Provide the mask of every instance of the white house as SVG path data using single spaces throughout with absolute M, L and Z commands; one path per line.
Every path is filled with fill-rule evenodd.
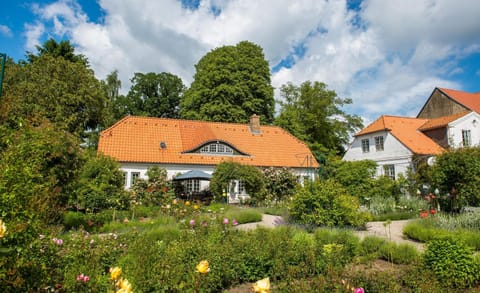
M 291 169 L 302 179 L 307 177 L 312 179 L 315 173 L 311 169 L 318 168 L 318 164 L 307 146 L 280 127 L 260 125 L 260 117 L 253 114 L 249 124 L 224 123 L 158 118 L 127 116 L 100 134 L 98 151 L 113 158 L 118 161 L 125 176 L 125 187 L 129 189 L 137 178 L 146 178 L 146 170 L 152 166 L 158 166 L 166 169 L 170 179 L 190 171 L 199 171 L 211 175 L 214 171 L 217 164 L 227 161 L 256 166 L 260 168 L 273 167 L 287 167 Z M 207 187 L 210 181 L 193 178 L 185 182 L 186 192 L 199 192 Z M 245 192 L 242 182 L 233 182 L 228 191 L 232 201 L 236 201 Z
M 342 159 L 350 161 L 369 159 L 378 163 L 377 175 L 385 175 L 395 179 L 400 174 L 404 174 L 409 168 L 414 170 L 419 160 L 432 158 L 449 148 L 454 148 L 480 145 L 480 116 L 478 112 L 480 108 L 480 93 L 472 94 L 454 90 L 436 88 L 427 101 L 416 118 L 383 115 L 365 128 L 356 134 L 353 141 Z

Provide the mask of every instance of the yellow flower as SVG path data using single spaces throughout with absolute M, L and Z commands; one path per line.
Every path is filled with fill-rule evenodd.
M 113 280 L 117 280 L 120 276 L 122 272 L 121 268 L 117 267 L 113 267 L 115 268 L 110 268 L 110 279 Z
M 190 206 L 191 205 L 190 201 L 186 201 L 185 204 L 186 206 Z
M 202 260 L 196 267 L 196 271 L 200 273 L 205 274 L 210 271 L 209 264 L 207 260 Z
M 253 288 L 254 292 L 265 293 L 271 292 L 270 291 L 270 284 L 269 277 L 267 277 L 256 282 L 253 286 Z
M 6 230 L 6 226 L 4 222 L 0 219 L 0 238 L 3 238 L 5 236 Z
M 175 199 L 171 202 L 175 205 L 179 204 L 178 203 L 178 200 L 176 199 Z
M 199 208 L 200 207 L 196 204 L 193 206 L 194 210 L 198 210 Z
M 127 279 L 120 279 L 117 283 L 118 288 L 119 286 L 119 291 L 118 289 L 117 293 L 132 293 L 132 287 L 131 285 Z

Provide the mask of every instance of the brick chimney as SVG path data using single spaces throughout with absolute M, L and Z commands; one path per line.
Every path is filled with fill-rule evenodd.
M 260 122 L 260 116 L 253 114 L 250 118 L 250 129 L 251 133 L 255 134 L 259 134 L 261 133 Z

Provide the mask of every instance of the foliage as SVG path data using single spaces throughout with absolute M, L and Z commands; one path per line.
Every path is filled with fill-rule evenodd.
M 451 150 L 443 153 L 437 157 L 436 162 L 432 169 L 432 185 L 439 189 L 442 196 L 440 201 L 441 209 L 447 212 L 459 212 L 465 205 L 480 206 L 480 147 L 474 147 L 472 148 L 463 148 Z
M 196 71 L 191 87 L 185 92 L 184 98 L 181 103 L 181 109 L 180 113 L 182 118 L 198 120 L 245 123 L 254 114 L 260 115 L 262 120 L 269 124 L 273 121 L 274 109 L 273 87 L 271 86 L 269 65 L 265 58 L 261 47 L 248 41 L 243 41 L 234 46 L 224 46 L 213 50 L 202 57 L 195 67 Z
M 290 211 L 290 218 L 293 222 L 304 225 L 325 226 L 331 227 L 333 226 L 342 227 L 347 226 L 360 227 L 366 224 L 370 215 L 364 212 L 360 211 L 358 198 L 348 194 L 347 190 L 338 183 L 332 180 L 318 181 L 297 189 L 291 204 Z
M 373 192 L 375 188 L 376 179 L 374 178 L 377 166 L 376 162 L 370 160 L 350 161 L 338 160 L 330 160 L 329 167 L 329 173 L 328 177 L 334 179 L 341 184 L 348 190 L 349 194 L 356 196 L 363 202 L 367 201 L 374 196 Z
M 216 166 L 215 170 L 212 175 L 212 178 L 210 182 L 210 188 L 214 195 L 218 199 L 222 199 L 223 193 L 228 190 L 231 180 L 239 180 L 244 181 L 246 192 L 252 199 L 252 200 L 257 202 L 263 200 L 265 195 L 263 176 L 261 172 L 255 167 L 247 165 L 243 165 L 233 162 L 223 162 Z
M 379 248 L 378 255 L 380 258 L 396 264 L 411 264 L 417 262 L 419 255 L 418 250 L 413 246 L 409 244 L 398 244 L 394 242 L 384 242 Z
M 28 223 L 33 219 L 37 219 L 45 223 L 52 223 L 60 220 L 62 212 L 65 208 L 72 183 L 76 178 L 77 170 L 82 163 L 77 139 L 68 133 L 59 131 L 47 123 L 37 128 L 25 127 L 2 138 L 5 147 L 0 158 L 0 213 L 5 220 Z
M 150 73 L 135 73 L 131 80 L 132 84 L 127 96 L 118 96 L 114 101 L 114 110 L 117 120 L 128 114 L 133 115 L 168 118 L 179 118 L 179 107 L 185 87 L 181 79 L 177 76 L 173 74 L 164 72 L 160 73 L 148 72 Z
M 276 202 L 281 201 L 288 198 L 294 194 L 297 184 L 297 176 L 293 172 L 293 171 L 287 168 L 278 168 L 270 167 L 263 170 L 263 175 L 267 197 Z
M 49 55 L 55 58 L 59 58 L 60 57 L 68 61 L 72 62 L 81 63 L 87 66 L 88 62 L 85 56 L 79 54 L 75 54 L 73 45 L 71 44 L 69 40 L 63 40 L 58 43 L 57 41 L 51 38 L 44 42 L 42 46 L 36 45 L 38 53 L 37 55 L 31 52 L 27 52 L 27 59 L 29 63 L 32 63 L 42 56 Z
M 262 219 L 262 215 L 260 212 L 250 209 L 245 210 L 229 211 L 225 213 L 225 217 L 236 220 L 238 224 L 250 223 L 255 222 L 260 222 Z
M 99 154 L 98 155 L 92 154 L 81 168 L 76 190 L 76 198 L 73 203 L 78 208 L 84 209 L 88 212 L 97 212 L 101 210 L 113 208 L 118 209 L 127 209 L 130 203 L 128 195 L 124 189 L 124 181 L 122 173 L 117 162 L 110 158 Z
M 338 97 L 334 90 L 327 90 L 327 85 L 323 83 L 306 81 L 299 86 L 289 83 L 280 88 L 282 99 L 280 113 L 275 120 L 275 124 L 287 130 L 299 139 L 306 142 L 315 153 L 327 149 L 334 150 L 338 154 L 343 154 L 344 150 L 344 146 L 348 144 L 351 135 L 362 126 L 361 120 L 360 116 L 347 114 L 340 108 L 353 102 L 351 99 L 343 99 Z
M 154 205 L 160 205 L 164 204 L 173 200 L 174 196 L 171 189 L 171 184 L 167 179 L 167 173 L 166 169 L 156 166 L 152 166 L 154 167 L 149 167 L 146 174 L 147 174 L 148 179 L 146 180 L 140 178 L 136 180 L 131 189 L 132 204 L 137 205 L 151 206 Z
M 422 242 L 427 242 L 441 236 L 447 236 L 454 237 L 458 239 L 477 250 L 480 250 L 480 234 L 475 230 L 463 229 L 459 228 L 454 230 L 448 230 L 445 228 L 435 226 L 436 217 L 432 217 L 427 219 L 420 219 L 416 221 L 410 222 L 404 227 L 403 233 L 408 237 L 415 240 Z
M 472 251 L 463 243 L 455 238 L 451 237 L 433 239 L 428 245 L 424 255 L 425 266 L 434 272 L 439 282 L 447 286 L 462 288 L 469 287 L 480 281 L 480 267 L 475 262 Z
M 61 57 L 55 57 L 50 54 L 42 54 L 31 62 L 20 65 L 12 64 L 7 64 L 6 69 L 5 88 L 2 98 L 2 104 L 0 122 L 14 126 L 27 123 L 36 126 L 46 119 L 54 124 L 57 128 L 74 134 L 83 138 L 87 137 L 87 131 L 94 130 L 104 123 L 106 99 L 101 84 L 95 77 L 93 71 L 82 62 L 72 62 Z

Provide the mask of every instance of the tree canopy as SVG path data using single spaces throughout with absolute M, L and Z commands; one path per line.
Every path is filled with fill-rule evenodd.
M 29 62 L 34 62 L 38 58 L 45 55 L 49 55 L 55 58 L 61 57 L 68 61 L 75 62 L 80 62 L 87 66 L 88 61 L 84 55 L 80 54 L 75 54 L 75 50 L 69 40 L 63 40 L 59 42 L 51 38 L 45 42 L 42 46 L 37 45 L 36 48 L 39 54 L 35 55 L 33 52 L 27 52 L 27 58 Z
M 40 54 L 28 62 L 22 62 L 18 64 L 11 62 L 7 63 L 4 83 L 5 89 L 2 98 L 0 122 L 12 124 L 21 122 L 39 126 L 40 121 L 47 120 L 64 130 L 84 138 L 88 130 L 95 129 L 104 123 L 104 118 L 106 107 L 105 91 L 103 90 L 101 82 L 96 79 L 92 70 L 83 62 L 73 62 L 63 57 L 52 54 Z
M 283 100 L 279 101 L 281 107 L 280 112 L 274 123 L 287 130 L 301 140 L 306 142 L 313 151 L 323 153 L 331 150 L 337 154 L 341 154 L 345 151 L 344 146 L 348 144 L 350 135 L 362 127 L 361 117 L 354 115 L 350 115 L 343 111 L 342 107 L 347 104 L 351 104 L 352 100 L 347 98 L 343 99 L 338 97 L 335 91 L 327 89 L 326 83 L 306 81 L 299 86 L 289 83 L 282 86 L 280 90 Z
M 188 119 L 229 122 L 247 122 L 252 114 L 260 115 L 263 121 L 269 123 L 273 122 L 274 108 L 273 88 L 271 85 L 269 64 L 265 59 L 262 48 L 254 43 L 243 41 L 234 46 L 224 46 L 211 51 L 201 58 L 196 67 L 196 72 L 191 86 L 185 93 L 180 112 L 181 116 Z

